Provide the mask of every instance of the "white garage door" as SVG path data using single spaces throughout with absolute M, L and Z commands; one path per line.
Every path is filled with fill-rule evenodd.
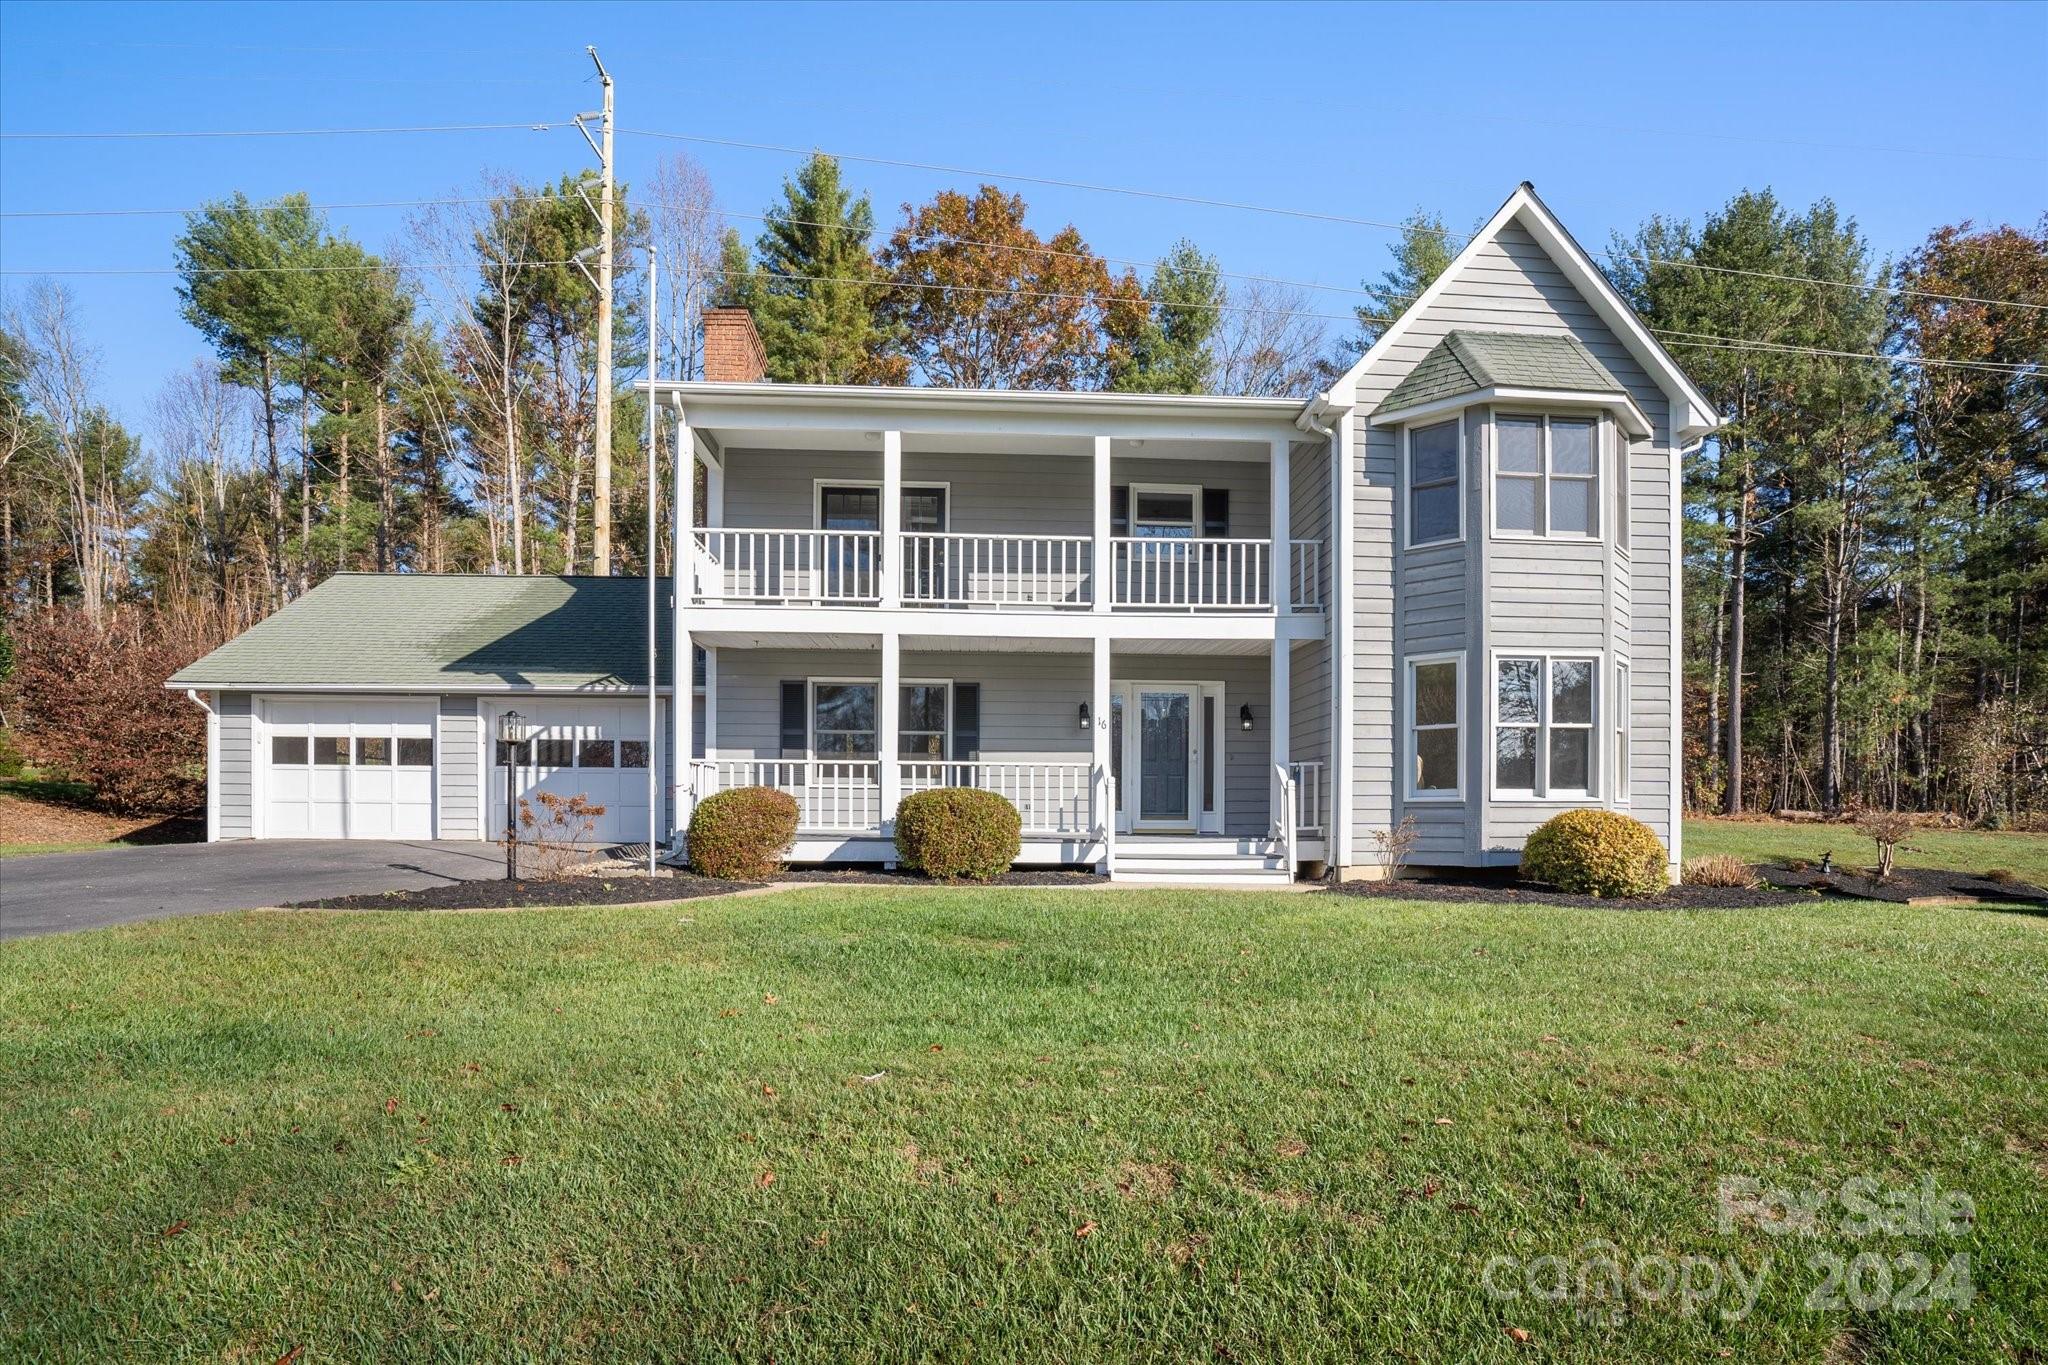
M 515 703 L 530 739 L 518 748 L 516 776 L 520 796 L 534 806 L 536 817 L 544 814 L 534 796 L 543 791 L 565 798 L 579 796 L 604 810 L 586 835 L 579 824 L 574 831 L 581 840 L 597 845 L 644 842 L 648 836 L 648 764 L 660 758 L 650 753 L 645 696 L 615 701 L 556 698 L 527 698 Z M 484 715 L 494 754 L 483 799 L 486 829 L 496 836 L 505 819 L 507 745 L 495 739 L 504 706 L 486 706 Z
M 263 837 L 279 838 L 433 838 L 436 742 L 435 700 L 410 698 L 271 698 L 262 703 L 263 737 L 258 746 L 262 761 Z

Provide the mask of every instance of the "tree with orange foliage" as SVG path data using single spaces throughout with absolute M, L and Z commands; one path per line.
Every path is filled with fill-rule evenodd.
M 920 381 L 937 386 L 1014 389 L 1074 389 L 1102 387 L 1111 368 L 1114 349 L 1141 327 L 1147 313 L 1142 288 L 1132 272 L 1116 279 L 1071 224 L 1044 240 L 1025 223 L 1025 200 L 985 184 L 973 198 L 944 190 L 925 206 L 904 205 L 905 218 L 878 257 L 890 284 L 881 312 Z

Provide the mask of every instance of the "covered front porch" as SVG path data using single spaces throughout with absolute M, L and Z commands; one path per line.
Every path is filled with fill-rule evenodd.
M 1322 753 L 1292 744 L 1290 643 L 1265 641 L 978 640 L 926 635 L 735 639 L 714 633 L 700 638 L 706 646 L 703 752 L 683 775 L 682 812 L 717 791 L 756 784 L 789 792 L 799 804 L 799 837 L 793 858 L 804 863 L 894 862 L 893 815 L 903 797 L 939 787 L 968 786 L 1000 793 L 1020 811 L 1026 865 L 1085 865 L 1128 876 L 1163 859 L 1236 860 L 1281 876 L 1321 857 L 1328 798 Z

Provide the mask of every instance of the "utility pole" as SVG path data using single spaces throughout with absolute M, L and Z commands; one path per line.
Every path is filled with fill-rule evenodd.
M 611 457 L 613 346 L 612 332 L 614 251 L 613 244 L 614 173 L 613 144 L 613 82 L 593 46 L 587 48 L 601 82 L 603 95 L 601 112 L 577 114 L 574 121 L 598 156 L 600 164 L 600 197 L 597 206 L 591 206 L 601 233 L 597 276 L 592 282 L 598 294 L 596 405 L 593 442 L 594 454 L 592 569 L 599 576 L 611 575 Z M 600 137 L 593 140 L 586 123 L 591 120 L 600 121 Z

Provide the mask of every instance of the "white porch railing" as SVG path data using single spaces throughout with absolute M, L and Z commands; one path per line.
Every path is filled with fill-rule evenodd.
M 1285 865 L 1291 880 L 1299 863 L 1298 846 L 1301 812 L 1300 797 L 1293 766 L 1275 764 L 1272 769 L 1275 778 L 1276 812 L 1279 837 L 1284 849 Z
M 1319 836 L 1326 834 L 1325 823 L 1323 782 L 1324 764 L 1318 761 L 1289 763 L 1289 772 L 1298 794 L 1297 829 Z
M 1091 807 L 1092 764 L 1063 762 L 955 762 L 933 761 L 903 761 L 899 768 L 903 796 L 945 787 L 969 787 L 998 793 L 1018 809 L 1025 835 L 1086 836 L 1097 827 Z
M 1289 584 L 1292 605 L 1297 609 L 1318 610 L 1323 606 L 1322 585 L 1322 542 L 1315 540 L 1296 539 L 1290 542 L 1290 563 Z
M 870 531 L 788 530 L 710 528 L 698 530 L 697 595 L 700 600 L 760 601 L 845 604 L 877 602 L 881 595 L 881 536 Z
M 875 761 L 752 759 L 728 760 L 695 760 L 694 798 L 700 801 L 719 791 L 748 786 L 769 787 L 789 793 L 797 800 L 799 831 L 821 833 L 878 833 L 881 825 L 880 768 Z
M 906 605 L 986 607 L 1088 607 L 1091 603 L 1090 563 L 1093 541 L 1087 536 L 1029 536 L 915 532 L 902 535 L 903 559 L 902 600 Z
M 1271 605 L 1271 540 L 1257 539 L 1116 537 L 1112 542 L 1112 605 L 1119 607 L 1200 610 L 1204 609 L 1247 610 Z

